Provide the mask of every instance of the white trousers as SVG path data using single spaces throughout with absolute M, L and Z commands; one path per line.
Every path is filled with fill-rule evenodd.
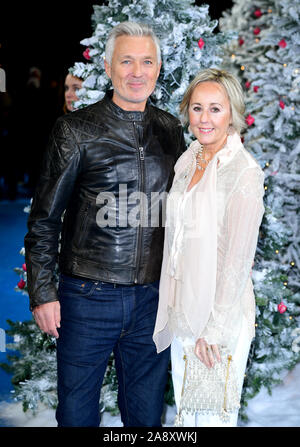
M 185 362 L 183 359 L 183 346 L 194 344 L 194 340 L 188 339 L 183 340 L 178 338 L 174 338 L 171 348 L 172 377 L 177 413 L 179 410 L 183 379 L 185 366 Z M 247 332 L 247 325 L 244 320 L 235 352 L 232 354 L 236 367 L 238 382 L 238 390 L 241 395 L 250 346 L 249 336 Z M 229 421 L 225 422 L 220 419 L 219 416 L 211 415 L 189 414 L 191 413 L 182 412 L 185 427 L 237 427 L 238 411 L 231 414 Z

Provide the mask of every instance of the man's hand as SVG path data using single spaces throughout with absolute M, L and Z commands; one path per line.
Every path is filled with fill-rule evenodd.
M 207 368 L 212 368 L 214 365 L 216 360 L 221 363 L 221 357 L 219 352 L 218 345 L 209 345 L 204 338 L 201 338 L 197 340 L 195 347 L 195 353 L 200 360 L 204 363 Z
M 60 312 L 60 305 L 59 301 L 53 301 L 55 302 L 46 303 L 35 307 L 32 312 L 35 320 L 40 329 L 50 335 L 54 336 L 58 339 L 59 335 L 57 330 L 60 326 L 61 315 Z

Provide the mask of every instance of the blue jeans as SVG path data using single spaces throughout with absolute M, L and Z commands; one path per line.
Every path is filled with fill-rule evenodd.
M 157 354 L 152 338 L 156 316 L 158 301 L 158 282 L 144 285 L 123 286 L 61 275 L 59 287 L 59 297 L 61 305 L 61 326 L 57 343 L 58 389 L 58 404 L 56 415 L 58 426 L 97 427 L 100 423 L 99 401 L 102 382 L 110 355 L 114 353 L 116 370 L 118 379 L 118 404 L 124 426 L 161 426 L 161 420 L 169 359 L 169 349 Z

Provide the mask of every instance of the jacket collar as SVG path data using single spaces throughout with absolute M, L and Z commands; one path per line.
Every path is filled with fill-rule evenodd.
M 112 101 L 113 91 L 114 90 L 110 90 L 108 91 L 107 91 L 103 99 L 104 102 L 107 108 L 107 111 L 116 117 L 116 118 L 127 121 L 144 121 L 148 115 L 150 107 L 149 108 L 150 102 L 148 98 L 148 100 L 144 112 L 134 111 L 126 111 L 121 108 Z
M 243 145 L 241 141 L 241 137 L 235 132 L 234 134 L 227 137 L 227 141 L 223 149 L 216 153 L 215 158 L 216 156 L 219 161 L 219 166 L 220 168 L 225 166 L 231 162 L 231 161 L 235 156 L 239 150 L 243 149 Z
M 241 141 L 241 137 L 236 132 L 232 135 L 228 135 L 226 144 L 225 144 L 223 148 L 218 151 L 214 156 L 213 158 L 217 158 L 220 162 L 220 166 L 223 166 L 229 163 L 234 157 L 239 150 L 244 148 L 244 147 Z M 195 140 L 191 143 L 190 147 L 190 151 L 191 151 L 195 154 L 200 144 L 198 141 L 199 140 Z

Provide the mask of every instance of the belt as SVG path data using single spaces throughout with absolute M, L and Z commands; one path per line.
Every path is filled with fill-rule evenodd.
M 89 278 L 83 277 L 76 275 L 67 275 L 74 278 L 79 279 L 82 281 L 86 280 L 87 281 L 92 281 L 98 284 L 104 285 L 107 288 L 113 288 L 130 287 L 135 285 L 137 285 L 133 283 L 127 284 L 112 283 L 96 280 Z

